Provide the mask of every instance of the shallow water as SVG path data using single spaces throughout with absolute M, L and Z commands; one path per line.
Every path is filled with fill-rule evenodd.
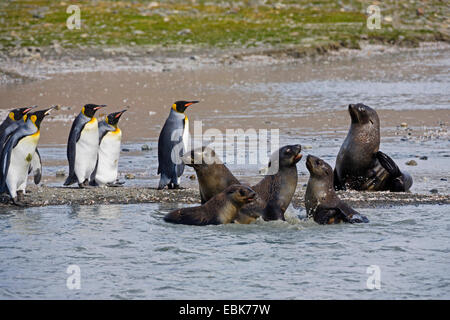
M 162 220 L 163 215 L 177 206 L 146 204 L 142 205 L 115 205 L 31 208 L 0 215 L 0 299 L 66 298 L 95 299 L 125 298 L 130 299 L 306 299 L 450 299 L 450 277 L 447 270 L 450 260 L 450 214 L 448 206 L 409 206 L 359 210 L 371 219 L 370 224 L 320 226 L 310 221 L 301 221 L 295 216 L 305 214 L 290 208 L 288 222 L 260 222 L 250 225 L 229 225 L 198 227 L 168 224 Z M 69 265 L 79 265 L 81 273 L 81 289 L 69 290 L 65 282 L 69 276 L 66 272 Z M 366 269 L 373 264 L 380 268 L 381 289 L 368 289 L 366 283 L 369 276 Z

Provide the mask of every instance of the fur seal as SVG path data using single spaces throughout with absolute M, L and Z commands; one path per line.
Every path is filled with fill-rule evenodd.
M 231 185 L 222 192 L 212 198 L 204 204 L 200 206 L 180 209 L 171 212 L 163 218 L 167 222 L 191 225 L 211 225 L 225 224 L 233 222 L 238 214 L 239 209 L 245 204 L 253 201 L 256 195 L 255 191 L 246 186 L 240 185 Z
M 229 186 L 240 183 L 217 156 L 214 150 L 205 146 L 203 147 L 192 150 L 183 155 L 182 160 L 186 165 L 192 167 L 195 171 L 198 179 L 201 202 L 203 204 L 224 190 Z
M 285 220 L 284 214 L 291 201 L 296 189 L 298 179 L 297 164 L 302 159 L 301 149 L 301 145 L 287 145 L 272 154 L 270 160 L 268 167 L 268 174 L 257 184 L 252 187 L 257 193 L 260 200 L 245 206 L 240 210 L 239 218 L 249 217 L 254 220 L 259 214 L 265 221 L 282 219 Z M 249 222 L 242 222 L 238 220 L 238 222 L 245 223 Z
M 361 215 L 345 203 L 341 201 L 334 190 L 333 179 L 333 171 L 330 165 L 321 159 L 311 155 L 307 155 L 306 166 L 310 173 L 310 177 L 307 186 L 305 197 L 305 205 L 308 217 L 313 218 L 316 223 L 323 224 L 333 224 L 342 222 L 355 223 L 366 223 L 370 221 L 365 217 Z
M 268 174 L 257 184 L 251 187 L 257 194 L 255 201 L 242 207 L 236 220 L 237 223 L 247 224 L 252 222 L 260 216 L 266 221 L 279 219 L 284 220 L 284 213 L 291 201 L 297 185 L 298 175 L 296 164 L 302 158 L 300 145 L 287 145 L 274 152 L 271 157 Z M 203 150 L 211 149 L 203 147 L 200 155 L 200 150 L 195 150 L 183 156 L 183 161 L 190 166 L 194 155 L 206 157 L 201 166 L 195 167 L 199 183 L 200 192 L 205 201 L 230 185 L 239 182 L 224 164 L 219 160 L 215 154 L 207 153 Z M 214 159 L 219 161 L 215 165 L 209 163 Z M 215 177 L 215 173 L 219 174 L 220 179 Z M 210 173 L 211 177 L 205 176 Z M 204 193 L 202 190 L 208 190 Z
M 413 181 L 411 176 L 406 172 L 402 172 L 391 158 L 379 150 L 380 140 L 380 123 L 379 118 L 375 110 L 361 103 L 349 105 L 348 109 L 351 119 L 351 125 L 348 134 L 341 147 L 337 156 L 334 174 L 334 185 L 336 190 L 344 190 L 348 188 L 360 191 L 366 190 L 373 191 L 386 191 L 401 192 L 408 191 L 412 185 Z

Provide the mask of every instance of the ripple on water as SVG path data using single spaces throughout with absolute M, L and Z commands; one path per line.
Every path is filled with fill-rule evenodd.
M 119 212 L 107 219 L 93 212 L 107 211 L 104 205 L 100 211 L 94 207 L 77 207 L 77 216 L 70 207 L 47 207 L 45 211 L 34 208 L 25 209 L 25 213 L 0 220 L 0 297 L 5 299 L 66 297 L 74 299 L 87 298 L 141 299 L 146 298 L 173 299 L 185 298 L 208 299 L 235 299 L 340 298 L 344 296 L 350 299 L 373 298 L 436 298 L 449 297 L 447 287 L 442 285 L 449 282 L 447 267 L 449 262 L 448 229 L 450 222 L 447 206 L 413 206 L 367 209 L 360 210 L 372 218 L 370 224 L 320 226 L 310 220 L 305 221 L 294 218 L 283 221 L 267 222 L 260 220 L 250 225 L 229 225 L 198 227 L 172 225 L 163 221 L 162 212 L 156 204 L 119 205 Z M 79 265 L 82 273 L 82 290 L 69 293 L 65 285 L 67 266 L 71 264 Z M 371 265 L 380 265 L 383 289 L 375 293 L 366 288 L 367 267 Z M 29 214 L 35 217 L 32 234 L 23 231 L 29 222 Z M 421 214 L 432 209 L 434 220 Z M 6 233 L 5 226 L 11 226 Z M 65 230 L 58 233 L 53 230 Z

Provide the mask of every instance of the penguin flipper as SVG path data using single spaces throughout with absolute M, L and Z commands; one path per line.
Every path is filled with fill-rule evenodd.
M 29 171 L 30 172 L 28 173 L 33 172 L 34 180 L 34 182 L 36 185 L 40 183 L 42 174 L 42 166 L 40 154 L 37 148 L 36 149 L 35 154 L 33 155 Z
M 66 186 L 70 185 L 78 181 L 78 180 L 75 174 L 75 168 L 76 148 L 76 144 L 79 140 L 83 129 L 85 125 L 88 121 L 82 118 L 81 114 L 77 116 L 72 125 L 68 140 L 67 149 L 67 156 L 69 164 L 69 173 L 68 177 L 64 183 L 65 187 Z
M 175 179 L 180 176 L 184 170 L 184 164 L 181 159 L 182 155 L 184 151 L 184 145 L 182 139 L 182 135 L 183 131 L 180 129 L 170 130 L 170 124 L 166 123 L 163 128 L 159 137 L 158 144 L 158 174 L 161 174 L 161 180 L 163 175 L 170 179 L 168 180 Z
M 0 187 L 0 193 L 6 192 L 7 188 L 6 183 L 7 174 L 9 169 L 11 154 L 12 149 L 16 146 L 19 141 L 27 134 L 23 133 L 25 132 L 19 133 L 18 130 L 9 136 L 4 148 L 3 148 L 0 159 L 0 172 L 1 176 Z
M 97 170 L 98 166 L 98 155 L 97 158 L 96 164 L 94 170 L 91 175 L 90 178 L 90 180 L 89 185 L 94 186 L 98 186 L 98 185 L 95 180 Z

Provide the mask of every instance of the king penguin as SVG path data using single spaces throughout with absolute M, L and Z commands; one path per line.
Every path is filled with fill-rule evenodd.
M 36 106 L 25 108 L 19 108 L 11 110 L 5 120 L 1 123 L 0 128 L 0 153 L 8 137 L 12 132 L 16 130 L 19 125 L 26 120 L 26 114 L 36 107 Z
M 120 148 L 121 144 L 122 132 L 118 125 L 119 119 L 126 110 L 123 110 L 119 112 L 112 113 L 105 117 L 105 120 L 99 122 L 98 126 L 99 134 L 99 143 L 98 158 L 96 166 L 91 176 L 90 183 L 91 185 L 100 186 L 120 186 L 122 183 L 116 182 L 118 174 L 118 162 L 120 154 Z
M 89 179 L 96 166 L 99 141 L 99 137 L 98 124 L 97 120 L 94 116 L 96 111 L 106 106 L 107 105 L 86 104 L 74 121 L 69 135 L 67 147 L 67 154 L 69 165 L 69 175 L 64 184 L 66 186 L 78 182 L 79 187 L 83 188 L 88 185 Z
M 0 159 L 1 179 L 0 188 L 0 192 L 8 191 L 14 203 L 21 206 L 23 205 L 26 182 L 28 176 L 30 165 L 34 156 L 40 136 L 40 125 L 45 116 L 49 114 L 54 107 L 48 109 L 34 112 L 29 115 L 25 123 L 17 128 L 9 137 L 2 151 Z
M 159 164 L 158 169 L 158 174 L 161 174 L 158 189 L 162 189 L 167 185 L 169 189 L 178 189 L 180 184 L 179 179 L 184 170 L 184 164 L 181 160 L 181 158 L 187 148 L 187 146 L 189 135 L 189 123 L 188 118 L 184 113 L 187 108 L 193 104 L 200 102 L 198 101 L 178 101 L 173 104 L 168 117 L 161 131 L 158 142 L 158 160 Z

